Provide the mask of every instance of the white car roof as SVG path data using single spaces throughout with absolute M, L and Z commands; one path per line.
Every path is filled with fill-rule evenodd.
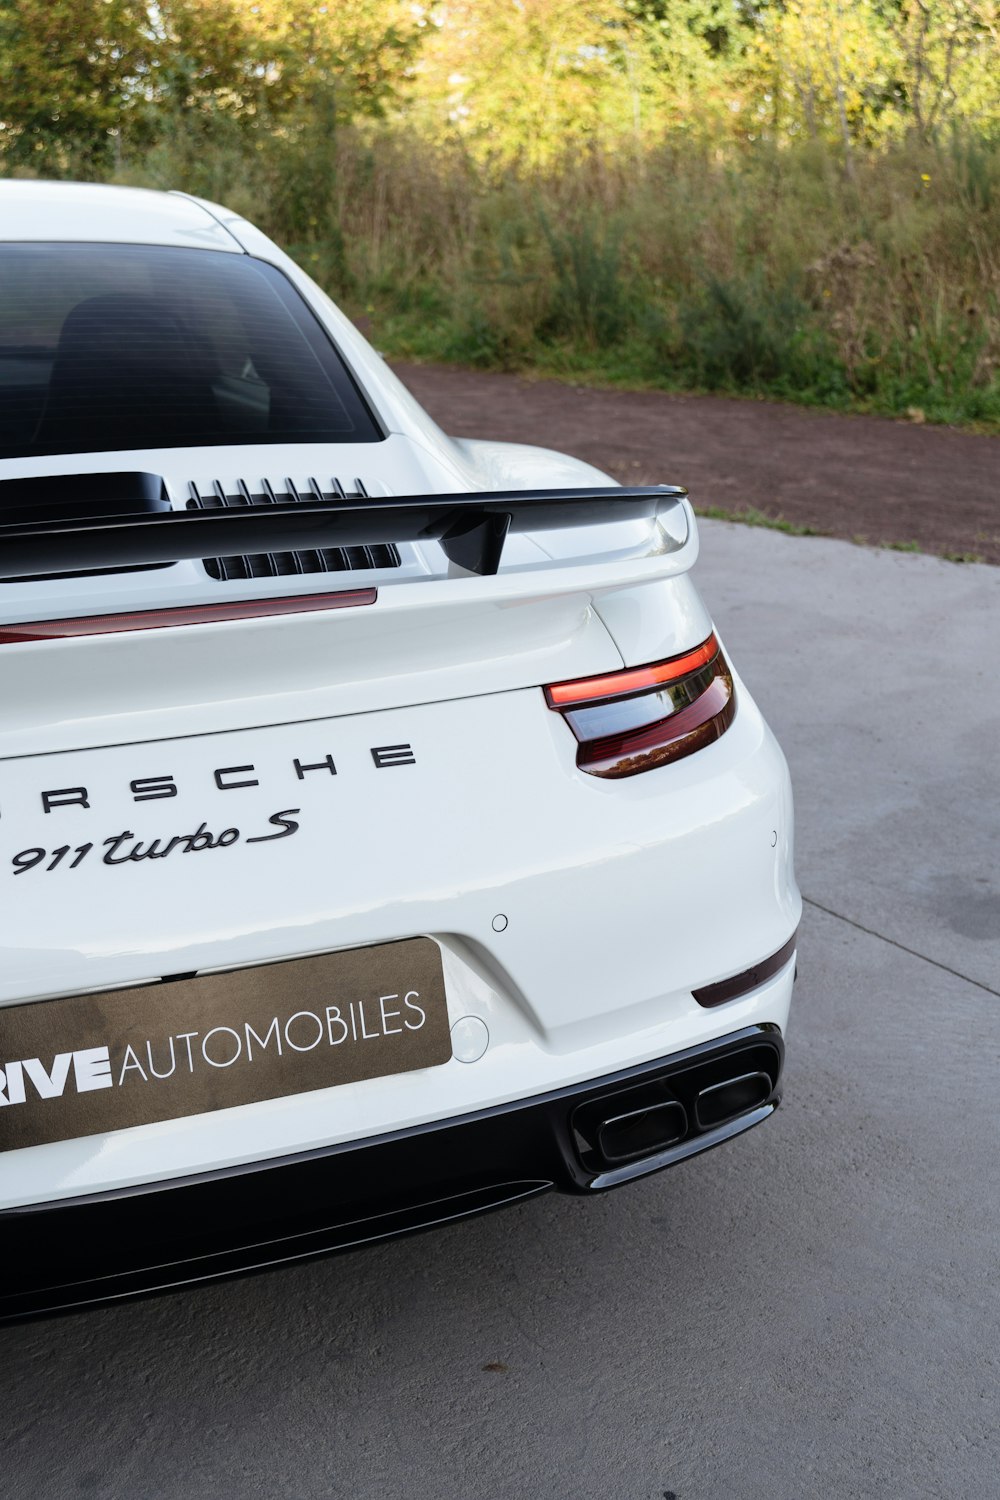
M 0 182 L 0 241 L 122 243 L 211 249 L 242 253 L 244 249 L 203 204 L 183 195 L 136 188 L 90 184 L 38 181 L 4 180 Z

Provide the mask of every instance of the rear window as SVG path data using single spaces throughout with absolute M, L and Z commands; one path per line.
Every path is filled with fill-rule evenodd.
M 204 250 L 118 245 L 0 244 L 0 458 L 85 452 L 244 443 L 371 442 L 383 437 L 326 333 L 289 281 L 275 268 L 249 256 Z

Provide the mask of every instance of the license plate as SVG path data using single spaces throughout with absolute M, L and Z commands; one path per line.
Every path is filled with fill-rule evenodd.
M 227 973 L 177 980 L 136 988 L 0 1009 L 0 1151 L 76 1138 L 443 1064 L 452 1056 L 440 950 L 431 939 L 418 938 Z

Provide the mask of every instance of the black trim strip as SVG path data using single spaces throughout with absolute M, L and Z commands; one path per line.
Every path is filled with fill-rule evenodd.
M 496 573 L 506 534 L 656 517 L 679 503 L 686 490 L 667 486 L 613 486 L 366 498 L 231 509 L 189 510 L 127 515 L 101 514 L 0 526 L 0 580 L 63 572 L 171 563 L 183 559 L 438 539 L 451 561 L 477 574 Z
M 757 964 L 731 977 L 692 991 L 694 999 L 708 1009 L 744 995 L 774 976 L 790 961 L 797 947 L 797 928 L 782 948 Z

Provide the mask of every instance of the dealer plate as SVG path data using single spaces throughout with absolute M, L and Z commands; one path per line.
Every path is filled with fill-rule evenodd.
M 428 938 L 413 939 L 226 973 L 0 1009 L 0 1151 L 76 1138 L 443 1064 L 452 1056 L 441 956 L 438 946 Z

